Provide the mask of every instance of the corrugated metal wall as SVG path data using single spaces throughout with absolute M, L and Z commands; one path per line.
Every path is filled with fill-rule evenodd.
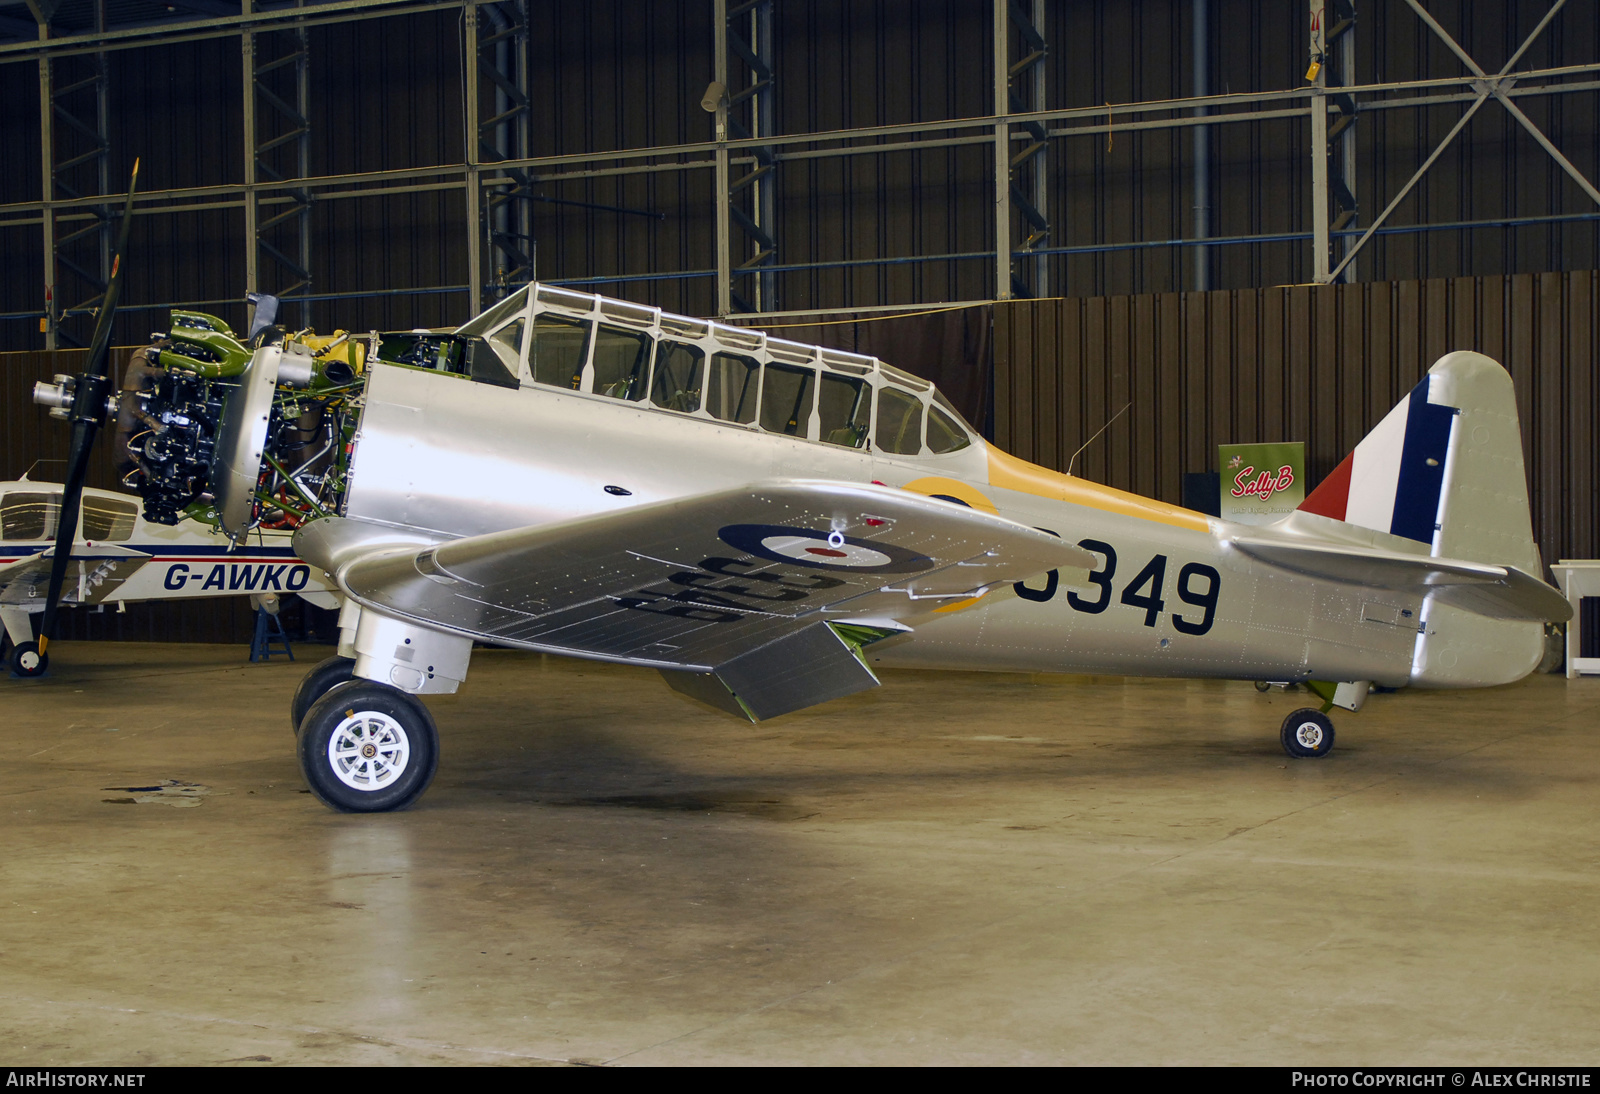
M 1600 554 L 1600 508 L 1594 425 L 1600 397 L 1596 374 L 1600 279 L 1591 271 L 1563 273 L 1020 302 L 995 305 L 995 440 L 1002 448 L 1049 467 L 1065 469 L 1074 452 L 1128 403 L 1132 407 L 1079 455 L 1075 472 L 1092 480 L 1181 503 L 1183 473 L 1214 469 L 1216 444 L 1297 440 L 1306 442 L 1310 482 L 1318 483 L 1446 351 L 1477 350 L 1506 364 L 1516 384 L 1530 481 L 1534 528 L 1545 562 Z
M 775 111 L 779 132 L 984 116 L 992 111 L 990 5 L 969 0 L 783 0 L 775 6 Z M 581 5 L 532 0 L 529 54 L 534 154 L 575 153 L 710 139 L 712 122 L 698 104 L 712 73 L 710 0 L 599 0 Z M 461 162 L 464 145 L 458 9 L 312 29 L 312 174 Z M 779 171 L 779 261 L 789 264 L 992 250 L 991 151 L 978 146 L 789 161 Z M 134 155 L 144 156 L 145 188 L 241 182 L 239 41 L 228 38 L 112 53 L 113 179 L 124 179 Z M 546 183 L 542 196 L 661 213 L 663 220 L 544 202 L 534 208 L 542 276 L 550 279 L 711 268 L 713 231 L 710 170 Z M 1193 233 L 1191 146 L 1188 131 L 1134 131 L 1076 137 L 1053 143 L 1051 211 L 1056 246 L 1180 238 Z M 1190 0 L 1052 0 L 1047 5 L 1049 107 L 1082 107 L 1134 103 L 1191 92 Z M 318 202 L 313 213 L 316 292 L 389 291 L 466 281 L 464 215 L 459 191 Z M 1592 204 L 1496 103 L 1487 104 L 1393 220 L 1401 224 L 1592 211 Z M 1308 230 L 1310 216 L 1307 122 L 1288 119 L 1214 126 L 1214 235 Z M 1359 262 L 1360 276 L 1375 280 L 1600 268 L 1600 230 L 1591 222 L 1380 237 Z M 141 217 L 130 256 L 126 303 L 239 299 L 243 289 L 242 212 L 233 209 Z M 1300 87 L 1306 63 L 1306 5 L 1265 0 L 1212 0 L 1212 89 L 1227 92 Z M 781 274 L 777 306 L 798 309 L 992 297 L 992 262 L 976 259 Z M 1461 104 L 1365 112 L 1357 125 L 1358 190 L 1369 221 L 1461 113 Z M 1462 65 L 1401 0 L 1358 0 L 1357 73 L 1360 82 L 1459 75 Z M 1083 296 L 1176 291 L 1192 287 L 1188 255 L 1161 249 L 1052 258 L 1052 292 Z M 0 64 L 0 204 L 38 199 L 38 78 L 35 64 Z M 1427 8 L 1492 72 L 1549 8 L 1545 0 L 1431 0 Z M 460 321 L 470 308 L 462 293 L 317 303 L 310 318 L 319 328 L 398 328 Z M 1600 91 L 1517 101 L 1590 178 L 1600 177 Z M 1309 280 L 1309 241 L 1214 247 L 1214 286 L 1240 288 Z M 1519 65 L 1533 68 L 1600 58 L 1600 5 L 1568 3 Z M 41 307 L 40 230 L 32 226 L 0 229 L 0 313 Z M 626 282 L 623 295 L 700 315 L 713 309 L 711 280 Z M 21 349 L 43 345 L 34 323 L 0 320 L 0 345 Z M 166 321 L 160 314 L 128 312 L 116 340 L 133 343 Z M 228 302 L 211 308 L 237 324 L 244 309 Z M 87 297 L 64 285 L 63 300 Z

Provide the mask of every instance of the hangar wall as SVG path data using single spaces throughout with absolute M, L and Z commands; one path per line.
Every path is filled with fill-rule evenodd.
M 1073 452 L 1125 406 L 1132 404 L 1077 460 L 1077 475 L 1181 504 L 1183 473 L 1215 469 L 1216 444 L 1304 440 L 1311 484 L 1322 479 L 1446 351 L 1477 350 L 1507 365 L 1516 386 L 1531 493 L 1534 533 L 1545 563 L 1600 555 L 1600 482 L 1593 430 L 1600 404 L 1600 276 L 1590 270 L 1550 273 L 1016 302 L 994 305 L 994 439 L 1002 448 L 1046 466 L 1064 470 Z
M 1194 234 L 1192 141 L 1188 129 L 1116 130 L 1116 104 L 1170 100 L 1193 94 L 1191 0 L 1054 0 L 1046 5 L 1047 103 L 1050 107 L 1108 106 L 1112 130 L 1051 142 L 1051 247 L 1178 239 Z M 994 297 L 996 287 L 982 251 L 993 246 L 992 151 L 974 146 L 779 164 L 780 262 L 852 261 L 887 255 L 975 253 L 965 261 L 813 270 L 782 275 L 779 304 L 790 309 Z M 777 133 L 984 116 L 992 111 L 991 19 L 987 3 L 785 0 L 775 11 Z M 696 105 L 710 60 L 647 67 L 655 15 L 619 21 L 610 2 L 553 25 L 549 41 L 537 45 L 539 89 L 559 123 L 535 134 L 537 155 L 709 137 L 709 121 Z M 1481 110 L 1390 223 L 1439 223 L 1593 210 L 1593 205 L 1504 110 Z M 1304 118 L 1212 125 L 1212 236 L 1309 231 L 1311 153 Z M 1600 267 L 1597 224 L 1555 224 L 1377 237 L 1362 254 L 1362 277 L 1394 279 Z M 1213 0 L 1210 69 L 1213 92 L 1257 92 L 1302 86 L 1306 63 L 1306 5 Z M 1358 181 L 1366 224 L 1462 115 L 1462 103 L 1373 111 L 1356 123 Z M 1457 75 L 1461 63 L 1400 0 L 1359 0 L 1355 52 L 1359 84 Z M 644 221 L 552 208 L 539 217 L 549 277 L 651 269 L 635 251 L 652 232 Z M 1050 259 L 1052 295 L 1092 297 L 1192 289 L 1190 253 L 1169 247 L 1057 256 Z M 1493 71 L 1549 10 L 1537 0 L 1432 0 L 1429 11 Z M 1212 247 L 1214 288 L 1310 282 L 1308 241 Z M 1600 96 L 1591 91 L 1524 102 L 1529 114 L 1591 179 L 1600 167 Z M 1525 54 L 1518 68 L 1591 61 L 1600 55 L 1600 10 L 1569 5 Z M 684 213 L 684 194 L 660 205 L 653 181 L 636 176 L 563 184 L 560 197 Z M 709 289 L 687 281 L 682 288 L 625 285 L 628 296 L 710 313 Z M 682 250 L 684 268 L 704 270 L 706 255 Z M 696 46 L 708 32 L 673 38 Z M 677 129 L 662 122 L 663 111 L 676 111 Z
M 946 148 L 784 160 L 778 168 L 778 261 L 823 266 L 778 275 L 777 309 L 834 308 L 994 297 L 992 150 L 980 135 Z M 1181 239 L 1194 234 L 1192 143 L 1187 129 L 1123 129 L 1118 104 L 1167 100 L 1192 93 L 1191 0 L 1048 0 L 1045 105 L 1107 109 L 1111 131 L 1050 140 L 1050 245 L 1095 248 Z M 774 129 L 780 133 L 988 116 L 993 110 L 990 4 L 947 0 L 785 0 L 774 7 Z M 529 0 L 530 154 L 582 154 L 710 139 L 712 122 L 698 104 L 713 66 L 710 0 L 600 0 L 579 6 Z M 460 164 L 464 157 L 461 9 L 440 9 L 310 28 L 311 175 Z M 471 311 L 464 292 L 420 291 L 466 284 L 465 212 L 459 182 L 439 176 L 404 194 L 318 199 L 312 206 L 313 292 L 370 294 L 310 304 L 307 322 L 358 329 L 456 323 Z M 241 70 L 237 36 L 110 51 L 112 190 L 142 155 L 145 189 L 242 185 Z M 542 183 L 533 208 L 541 277 L 555 279 L 705 271 L 713 264 L 712 172 L 696 168 Z M 1595 207 L 1498 104 L 1485 105 L 1393 219 L 1407 225 L 1592 213 Z M 236 193 L 213 193 L 196 210 L 140 215 L 116 341 L 136 343 L 165 319 L 138 304 L 203 301 L 234 324 L 243 320 L 244 224 Z M 0 305 L 0 347 L 40 348 L 42 246 L 38 224 L 3 208 L 40 200 L 38 65 L 3 54 L 0 73 Z M 1305 116 L 1212 124 L 1213 236 L 1310 230 L 1309 137 Z M 1362 253 L 1359 276 L 1376 280 L 1600 268 L 1596 220 L 1380 236 Z M 1247 93 L 1304 86 L 1307 5 L 1211 0 L 1211 89 Z M 1415 108 L 1363 110 L 1356 125 L 1357 191 L 1366 223 L 1463 112 L 1460 101 Z M 1364 82 L 1459 76 L 1463 66 L 1401 0 L 1358 0 L 1356 80 Z M 1190 252 L 1164 245 L 1050 257 L 1052 295 L 1098 296 L 1192 289 Z M 1431 0 L 1427 9 L 1492 71 L 1549 9 L 1544 0 Z M 1212 246 L 1213 288 L 1244 288 L 1311 280 L 1308 240 Z M 1600 175 L 1600 90 L 1516 100 L 1590 179 Z M 1593 62 L 1600 56 L 1600 8 L 1568 3 L 1520 61 L 1519 68 Z M 715 309 L 709 277 L 615 283 L 610 291 L 698 315 Z M 82 151 L 62 124 L 58 160 Z M 877 264 L 882 259 L 951 254 L 963 259 Z M 63 84 L 93 55 L 61 59 Z M 86 337 L 90 317 L 68 320 Z

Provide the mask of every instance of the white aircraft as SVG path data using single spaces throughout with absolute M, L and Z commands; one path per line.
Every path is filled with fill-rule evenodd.
M 450 334 L 370 335 L 364 353 L 287 338 L 248 350 L 211 316 L 176 316 L 140 405 L 150 432 L 137 451 L 146 515 L 165 521 L 208 499 L 230 541 L 241 544 L 266 515 L 296 509 L 295 553 L 330 579 L 341 597 L 340 652 L 307 675 L 291 705 L 302 769 L 314 794 L 339 811 L 401 809 L 424 792 L 438 765 L 438 731 L 419 696 L 453 692 L 467 674 L 474 642 L 657 668 L 675 689 L 755 721 L 874 687 L 873 664 L 1319 682 L 1330 703 L 1291 714 L 1280 733 L 1291 756 L 1323 756 L 1333 744 L 1330 704 L 1358 709 L 1370 686 L 1469 687 L 1510 683 L 1533 669 L 1543 653 L 1543 621 L 1569 618 L 1568 601 L 1545 582 L 1531 531 L 1513 386 L 1501 366 L 1475 353 L 1447 354 L 1292 516 L 1273 526 L 1241 526 L 1027 464 L 988 445 L 927 382 L 871 359 L 602 297 L 531 284 Z M 35 399 L 71 411 L 74 468 L 82 468 L 106 396 L 103 359 L 91 354 L 91 369 L 68 384 L 39 386 Z M 320 462 L 298 461 L 310 435 L 327 438 Z
M 174 526 L 148 523 L 140 515 L 140 498 L 111 491 L 87 488 L 82 491 L 81 516 L 60 601 L 86 607 L 138 602 L 246 594 L 266 601 L 295 593 L 326 609 L 340 606 L 324 576 L 294 556 L 290 530 L 256 529 L 238 551 L 219 538 L 211 526 L 190 518 Z M 40 676 L 47 668 L 48 654 L 37 649 L 31 616 L 42 612 L 61 514 L 63 485 L 23 479 L 0 483 L 0 620 L 11 643 L 10 667 L 17 676 Z

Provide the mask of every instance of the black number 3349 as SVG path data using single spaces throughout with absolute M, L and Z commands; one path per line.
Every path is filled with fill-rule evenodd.
M 1214 623 L 1220 587 L 1220 575 L 1214 567 L 1200 563 L 1187 563 L 1179 570 L 1176 592 L 1181 602 L 1204 612 L 1198 620 L 1184 614 L 1172 614 L 1172 626 L 1180 633 L 1197 636 L 1206 634 Z M 1118 603 L 1143 612 L 1143 625 L 1153 628 L 1167 604 L 1163 596 L 1169 556 L 1157 553 L 1122 590 Z M 1088 574 L 1089 583 L 1098 589 L 1093 596 L 1081 596 L 1075 591 L 1068 590 L 1067 601 L 1074 610 L 1088 614 L 1101 614 L 1112 604 L 1118 560 L 1116 551 L 1109 543 L 1085 538 L 1078 545 L 1102 557 L 1101 565 Z M 1033 589 L 1020 582 L 1014 586 L 1019 598 L 1044 603 L 1054 598 L 1059 586 L 1059 573 L 1053 570 L 1047 576 L 1043 589 Z

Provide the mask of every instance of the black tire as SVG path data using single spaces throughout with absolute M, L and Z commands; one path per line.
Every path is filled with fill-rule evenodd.
M 335 655 L 322 661 L 312 668 L 302 680 L 295 693 L 291 705 L 291 731 L 297 733 L 300 725 L 312 705 L 333 687 L 353 679 L 354 659 Z
M 1324 713 L 1312 708 L 1303 708 L 1290 714 L 1282 724 L 1280 739 L 1285 752 L 1293 758 L 1319 758 L 1325 756 L 1333 748 L 1335 735 L 1333 723 Z
M 337 685 L 312 704 L 300 726 L 297 752 L 310 791 L 327 806 L 341 812 L 381 812 L 402 809 L 413 803 L 429 786 L 437 768 L 438 742 L 436 727 L 426 707 L 415 697 L 386 685 L 358 679 Z M 397 749 L 405 753 L 397 759 Z
M 1265 693 L 1270 691 L 1271 683 L 1263 680 L 1254 681 L 1255 690 L 1260 693 Z
M 48 666 L 48 655 L 39 651 L 37 643 L 31 641 L 16 645 L 12 650 L 10 660 L 11 670 L 15 676 L 26 678 L 37 677 L 44 674 Z

